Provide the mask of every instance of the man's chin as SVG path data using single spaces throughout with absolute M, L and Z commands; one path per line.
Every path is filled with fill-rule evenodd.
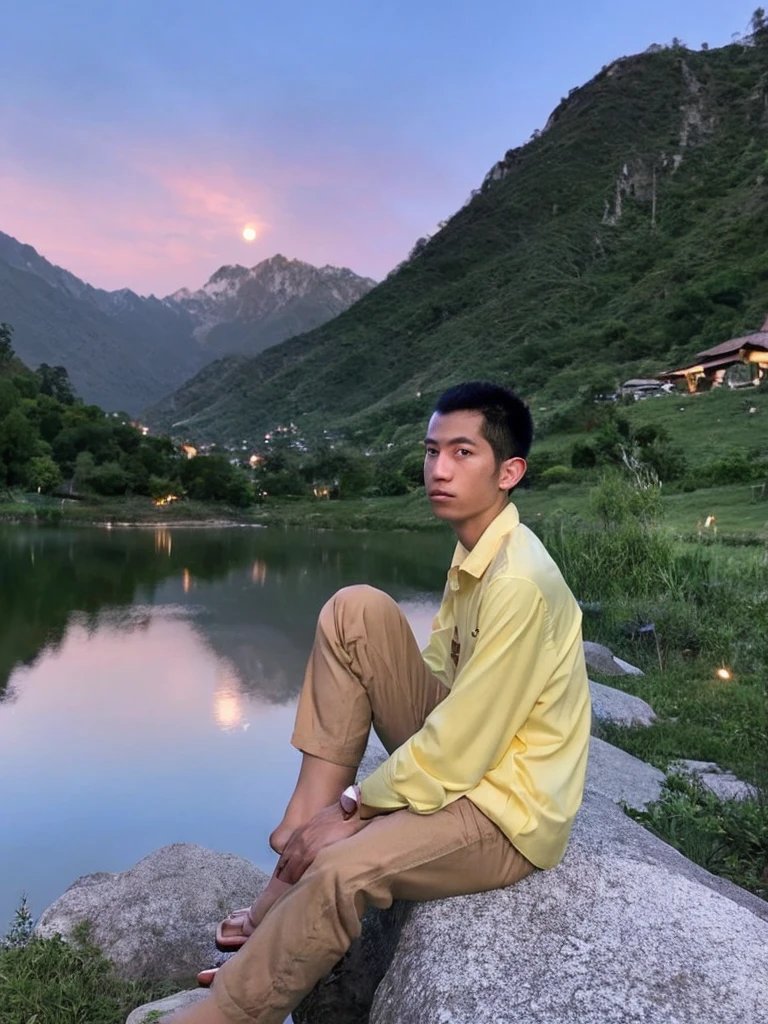
M 431 510 L 436 517 L 446 521 L 452 521 L 458 518 L 457 514 L 457 510 L 454 502 L 442 502 L 430 500 Z

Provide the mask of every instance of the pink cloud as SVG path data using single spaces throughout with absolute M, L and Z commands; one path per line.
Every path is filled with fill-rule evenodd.
M 428 174 L 391 152 L 374 161 L 359 153 L 324 152 L 287 166 L 278 166 L 272 154 L 234 153 L 240 165 L 259 167 L 253 174 L 216 159 L 201 161 L 199 145 L 193 153 L 105 137 L 101 174 L 98 149 L 90 153 L 86 172 L 52 176 L 46 164 L 20 172 L 6 157 L 0 168 L 0 229 L 35 247 L 42 255 L 95 285 L 111 289 L 128 286 L 141 293 L 166 294 L 182 286 L 197 288 L 222 264 L 238 262 L 250 265 L 278 252 L 315 263 L 335 263 L 380 278 L 406 253 L 415 239 L 449 211 L 437 207 L 439 193 L 450 193 L 449 175 L 440 171 Z M 245 224 L 257 227 L 257 240 L 249 246 L 240 235 Z M 422 228 L 420 210 L 435 210 Z

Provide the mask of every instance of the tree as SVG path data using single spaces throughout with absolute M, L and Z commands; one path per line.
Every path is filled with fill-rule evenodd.
M 30 463 L 27 475 L 27 484 L 31 489 L 40 491 L 44 493 L 50 493 L 62 484 L 62 475 L 60 469 L 49 455 L 44 455 L 33 458 Z
M 19 393 L 9 380 L 0 380 L 0 421 L 11 412 L 10 411 L 18 406 L 20 401 Z
M 92 453 L 87 451 L 83 451 L 76 455 L 74 466 L 73 485 L 76 491 L 81 491 L 88 486 L 93 475 L 95 464 Z
M 125 470 L 119 463 L 111 461 L 96 467 L 91 474 L 90 483 L 93 489 L 102 495 L 113 496 L 124 494 L 128 485 L 128 476 Z
M 10 363 L 15 354 L 12 345 L 12 338 L 13 328 L 8 324 L 4 322 L 0 324 L 0 368 Z
M 759 6 L 753 13 L 750 22 L 750 26 L 752 33 L 756 40 L 763 36 L 768 28 L 768 21 L 766 17 L 766 10 Z
M 75 400 L 75 393 L 66 368 L 62 366 L 52 367 L 44 363 L 38 367 L 36 372 L 40 382 L 40 390 L 41 394 L 49 395 L 65 405 L 72 405 Z M 100 414 L 104 416 L 100 409 Z
M 7 468 L 7 480 L 10 484 L 23 482 L 25 478 L 27 465 L 29 461 L 35 453 L 36 438 L 34 429 L 20 409 L 15 408 L 0 423 L 0 459 Z

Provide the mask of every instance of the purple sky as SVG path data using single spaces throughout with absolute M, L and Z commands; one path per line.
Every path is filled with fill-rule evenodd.
M 198 287 L 223 263 L 253 264 L 277 252 L 317 264 L 343 265 L 378 279 L 405 257 L 415 240 L 458 209 L 504 151 L 525 141 L 571 88 L 582 84 L 615 58 L 678 37 L 692 47 L 723 45 L 746 29 L 754 3 L 718 0 L 550 0 L 545 4 L 498 0 L 322 0 L 216 0 L 26 0 L 5 6 L 0 18 L 0 60 L 4 83 L 0 96 L 0 228 L 94 285 L 164 295 L 182 286 Z M 246 244 L 240 233 L 248 223 L 258 227 L 257 241 Z

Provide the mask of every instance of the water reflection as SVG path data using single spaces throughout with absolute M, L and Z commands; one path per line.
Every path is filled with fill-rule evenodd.
M 389 536 L 314 534 L 260 530 L 46 531 L 0 528 L 0 776 L 4 780 L 0 848 L 0 931 L 23 891 L 28 892 L 37 913 L 79 875 L 98 870 L 122 870 L 159 845 L 183 840 L 244 854 L 268 869 L 272 862 L 265 839 L 283 811 L 299 757 L 288 745 L 294 708 L 320 607 L 337 587 L 361 581 L 376 583 L 401 600 L 422 643 L 435 607 L 419 596 L 441 590 L 450 543 L 440 538 L 399 536 L 394 547 Z
M 214 694 L 213 709 L 214 719 L 223 730 L 230 730 L 242 725 L 245 729 L 251 724 L 244 722 L 243 697 L 242 687 L 240 681 L 230 667 L 226 666 L 219 669 L 217 675 L 216 688 Z
M 155 548 L 156 553 L 166 553 L 169 557 L 172 553 L 173 545 L 172 532 L 166 528 L 159 528 L 154 532 Z

